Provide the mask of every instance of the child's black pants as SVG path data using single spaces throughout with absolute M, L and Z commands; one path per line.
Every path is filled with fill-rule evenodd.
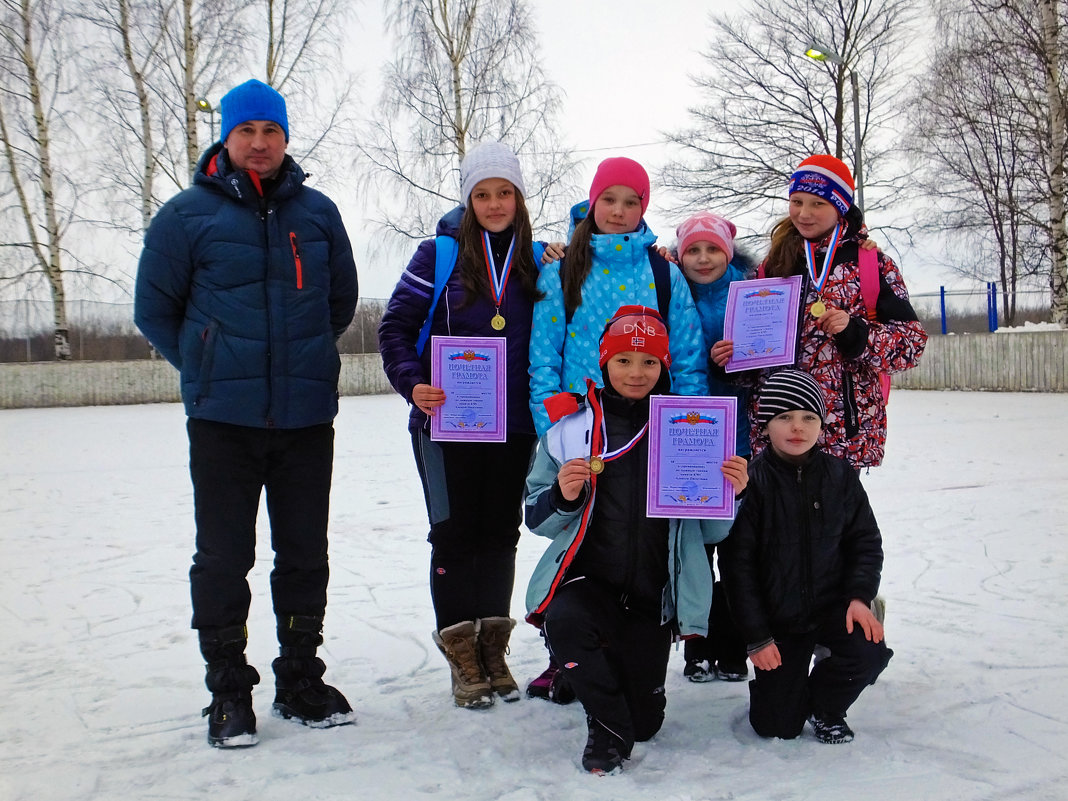
M 629 610 L 621 601 L 618 592 L 592 579 L 582 578 L 564 584 L 557 592 L 545 612 L 544 631 L 549 648 L 587 712 L 624 741 L 629 750 L 633 742 L 648 740 L 660 729 L 664 719 L 665 701 L 664 686 L 670 650 L 671 632 L 669 626 L 661 625 L 659 610 Z
M 893 654 L 886 644 L 868 642 L 860 626 L 855 624 L 852 635 L 847 633 L 845 627 L 845 605 L 832 608 L 818 628 L 811 633 L 775 636 L 783 665 L 772 671 L 756 670 L 754 679 L 750 681 L 750 723 L 760 736 L 790 739 L 800 734 L 808 717 L 814 713 L 843 716 L 865 688 L 875 682 Z M 816 644 L 825 646 L 832 653 L 821 660 L 808 672 Z

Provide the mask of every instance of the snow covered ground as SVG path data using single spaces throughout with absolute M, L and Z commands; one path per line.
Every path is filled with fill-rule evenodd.
M 849 715 L 858 737 L 852 745 L 824 746 L 807 734 L 796 741 L 761 741 L 748 727 L 746 684 L 690 684 L 681 678 L 681 652 L 673 653 L 668 685 L 668 720 L 653 742 L 638 745 L 624 775 L 597 779 L 581 772 L 578 762 L 586 731 L 581 708 L 527 700 L 477 713 L 452 707 L 446 665 L 431 643 L 425 514 L 405 430 L 406 406 L 396 397 L 345 398 L 337 424 L 337 452 L 332 515 L 332 581 L 326 633 L 327 679 L 343 689 L 359 714 L 358 725 L 321 732 L 271 718 L 270 662 L 275 649 L 267 583 L 271 555 L 264 536 L 255 572 L 249 657 L 266 679 L 255 696 L 261 744 L 251 750 L 221 751 L 207 747 L 200 709 L 208 699 L 189 615 L 187 585 L 192 519 L 183 412 L 177 405 L 0 411 L 0 800 L 85 799 L 505 799 L 509 801 L 583 801 L 587 799 L 932 799 L 1062 801 L 1068 789 L 1068 396 L 894 391 L 887 465 L 864 477 L 884 533 L 888 640 L 897 654 L 877 685 L 869 689 Z M 534 628 L 520 623 L 509 662 L 523 683 L 543 668 L 544 652 Z M 523 588 L 543 544 L 527 532 L 521 541 L 513 614 L 521 619 Z

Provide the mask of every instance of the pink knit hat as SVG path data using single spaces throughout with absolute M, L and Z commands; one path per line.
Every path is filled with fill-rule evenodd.
M 592 208 L 600 194 L 609 187 L 619 185 L 633 189 L 641 199 L 641 208 L 643 215 L 649 206 L 650 192 L 650 182 L 647 172 L 637 161 L 624 157 L 613 157 L 604 160 L 599 164 L 590 189 L 589 201 Z
M 678 253 L 680 258 L 691 244 L 698 241 L 708 241 L 726 253 L 728 262 L 733 259 L 734 251 L 734 238 L 737 232 L 736 226 L 730 221 L 725 218 L 709 212 L 698 212 L 677 227 Z

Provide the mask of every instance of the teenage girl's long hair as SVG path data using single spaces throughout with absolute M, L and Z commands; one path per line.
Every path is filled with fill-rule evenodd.
M 457 235 L 460 275 L 465 291 L 464 306 L 470 305 L 479 297 L 492 298 L 482 240 L 482 229 L 472 208 L 468 204 L 461 218 Z M 518 280 L 527 298 L 533 303 L 544 296 L 536 287 L 539 270 L 532 253 L 533 234 L 529 214 L 522 194 L 515 188 L 516 213 L 513 223 L 515 247 L 509 280 Z
M 567 246 L 567 255 L 561 265 L 561 277 L 566 315 L 569 319 L 582 302 L 581 292 L 585 280 L 592 266 L 592 260 L 590 244 L 593 235 L 599 233 L 594 221 L 591 207 L 587 216 L 578 223 Z
M 776 223 L 771 232 L 771 245 L 764 266 L 764 275 L 769 278 L 779 278 L 788 277 L 794 274 L 802 256 L 804 240 L 793 224 L 789 215 Z M 845 216 L 845 230 L 842 235 L 843 240 L 860 231 L 864 224 L 863 213 L 855 206 L 851 206 Z

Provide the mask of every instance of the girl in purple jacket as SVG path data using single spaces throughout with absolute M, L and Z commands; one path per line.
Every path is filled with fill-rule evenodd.
M 391 386 L 412 404 L 409 429 L 429 517 L 431 553 L 430 590 L 437 620 L 432 637 L 451 667 L 453 699 L 458 707 L 477 708 L 492 705 L 495 695 L 508 702 L 520 699 L 519 689 L 504 659 L 515 622 L 510 613 L 524 482 L 536 436 L 529 406 L 528 357 L 533 305 L 539 297 L 530 218 L 524 202 L 524 184 L 516 155 L 500 142 L 485 142 L 469 150 L 460 166 L 462 205 L 445 215 L 438 224 L 438 238 L 423 241 L 396 286 L 379 328 L 380 351 Z M 430 349 L 416 346 L 428 317 L 430 335 L 504 338 L 507 352 L 507 439 L 506 443 L 431 441 L 428 420 L 445 401 L 445 391 L 430 384 Z M 440 237 L 455 239 L 457 256 L 437 303 L 433 303 L 438 248 L 449 244 Z

